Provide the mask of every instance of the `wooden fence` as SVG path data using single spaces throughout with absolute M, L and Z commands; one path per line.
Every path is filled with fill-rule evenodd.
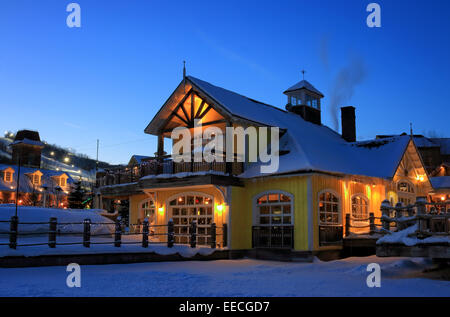
M 175 234 L 173 221 L 171 219 L 166 225 L 150 225 L 147 218 L 142 224 L 131 225 L 140 228 L 137 232 L 125 232 L 123 223 L 119 217 L 114 223 L 102 222 L 93 223 L 90 219 L 86 219 L 82 222 L 64 222 L 58 223 L 56 218 L 50 218 L 49 222 L 19 222 L 18 216 L 12 216 L 10 221 L 0 221 L 1 222 L 10 224 L 10 230 L 7 232 L 0 232 L 0 234 L 9 236 L 9 243 L 0 243 L 0 245 L 7 245 L 12 249 L 19 247 L 46 245 L 50 248 L 56 248 L 57 245 L 82 245 L 87 248 L 95 244 L 112 244 L 116 247 L 120 247 L 124 244 L 141 244 L 143 248 L 147 248 L 151 244 L 167 244 L 167 247 L 172 248 L 175 243 L 175 237 L 180 236 L 189 236 L 188 243 L 192 248 L 197 247 L 197 230 L 197 224 L 194 220 L 189 226 L 189 230 L 187 234 Z M 210 234 L 201 236 L 207 237 L 211 248 L 216 248 L 217 244 L 217 236 L 222 236 L 222 247 L 227 247 L 227 223 L 221 227 L 217 227 L 215 223 L 210 224 Z M 18 244 L 18 236 L 35 236 L 44 234 L 48 235 L 48 242 L 44 243 L 32 243 Z M 18 232 L 19 225 L 48 225 L 48 231 L 42 232 Z M 102 226 L 114 226 L 114 233 L 101 233 L 91 234 L 91 228 L 93 225 Z M 71 225 L 83 225 L 83 232 L 60 232 L 57 228 L 58 226 Z M 56 237 L 63 235 L 82 235 L 82 241 L 68 242 L 58 242 Z M 140 241 L 122 241 L 122 236 L 141 236 Z M 160 236 L 167 237 L 166 242 L 154 241 L 149 241 L 149 237 Z M 92 241 L 91 237 L 112 237 L 111 241 Z M 150 233 L 150 228 L 162 228 L 167 229 L 162 233 Z

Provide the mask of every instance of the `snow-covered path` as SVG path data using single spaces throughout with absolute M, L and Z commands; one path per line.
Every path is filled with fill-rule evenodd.
M 0 268 L 0 296 L 215 296 L 428 296 L 450 296 L 450 282 L 417 277 L 423 269 L 431 264 L 427 261 L 422 259 L 396 258 L 378 258 L 373 256 L 362 258 L 351 258 L 331 262 L 299 263 L 290 263 L 250 260 L 236 260 L 171 262 L 85 266 L 81 266 L 81 288 L 67 288 L 66 283 L 67 272 L 65 267 L 16 268 Z M 380 263 L 382 271 L 381 288 L 370 288 L 366 287 L 367 265 L 373 262 Z

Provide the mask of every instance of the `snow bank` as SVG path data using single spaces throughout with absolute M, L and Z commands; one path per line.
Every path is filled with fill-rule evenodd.
M 49 226 L 48 222 L 51 217 L 57 218 L 58 225 L 57 228 L 59 232 L 66 233 L 83 233 L 83 225 L 82 223 L 84 219 L 90 219 L 93 224 L 91 226 L 91 234 L 106 234 L 113 233 L 114 227 L 114 222 L 108 218 L 104 217 L 99 214 L 103 210 L 90 210 L 68 209 L 47 208 L 26 206 L 18 206 L 19 232 L 28 233 L 44 233 L 48 232 Z M 15 213 L 15 206 L 10 204 L 5 205 L 0 205 L 0 221 L 9 221 Z M 8 232 L 10 227 L 10 223 L 0 222 L 0 232 Z M 30 222 L 36 224 L 20 224 Z M 76 224 L 63 224 L 65 223 L 78 223 Z M 94 223 L 104 223 L 102 225 Z
M 414 234 L 418 228 L 416 223 L 415 225 L 409 227 L 403 230 L 390 234 L 386 235 L 381 238 L 377 240 L 377 244 L 403 244 L 407 246 L 413 246 L 419 244 L 446 243 L 450 243 L 450 236 L 433 236 L 423 239 L 419 239 L 414 236 L 410 237 L 409 235 Z

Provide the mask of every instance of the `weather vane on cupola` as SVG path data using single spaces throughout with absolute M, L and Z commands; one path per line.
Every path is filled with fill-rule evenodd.
M 303 81 L 305 78 L 305 74 L 306 72 L 303 68 L 301 72 L 302 73 Z

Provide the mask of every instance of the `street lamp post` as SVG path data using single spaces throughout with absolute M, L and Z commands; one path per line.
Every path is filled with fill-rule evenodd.
M 18 204 L 19 194 L 20 178 L 21 160 L 20 156 L 19 155 L 18 162 L 18 169 L 16 185 L 16 191 L 15 208 L 15 217 L 17 217 L 18 213 Z

